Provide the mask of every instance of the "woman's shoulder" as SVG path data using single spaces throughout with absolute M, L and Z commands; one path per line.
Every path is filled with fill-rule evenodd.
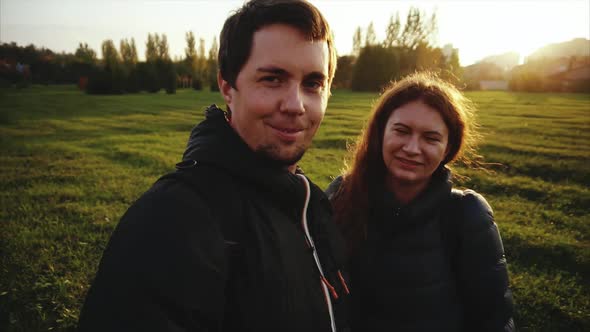
M 338 191 L 342 183 L 343 179 L 342 175 L 341 175 L 337 177 L 328 185 L 328 186 L 325 191 L 325 193 L 328 197 L 330 199 L 334 198 L 333 197 Z
M 471 230 L 480 229 L 486 226 L 494 225 L 494 217 L 492 208 L 483 195 L 471 189 L 459 190 L 453 189 L 453 195 L 460 199 L 461 208 L 465 222 L 464 227 Z

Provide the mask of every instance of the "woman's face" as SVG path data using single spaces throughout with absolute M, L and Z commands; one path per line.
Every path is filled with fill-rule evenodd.
M 391 190 L 400 185 L 406 187 L 426 187 L 432 175 L 445 157 L 448 150 L 448 129 L 442 117 L 438 111 L 420 101 L 414 101 L 403 105 L 392 112 L 386 124 L 384 133 L 382 153 L 385 166 L 388 171 L 387 178 L 387 184 Z

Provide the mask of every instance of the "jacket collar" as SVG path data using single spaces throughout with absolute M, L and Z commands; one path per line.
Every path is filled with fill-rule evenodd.
M 255 153 L 242 139 L 228 123 L 225 112 L 215 105 L 211 105 L 205 112 L 207 118 L 192 129 L 182 161 L 192 160 L 222 169 L 234 177 L 239 178 L 252 184 L 278 200 L 284 200 L 285 205 L 293 205 L 293 195 L 301 196 L 301 180 L 291 173 L 281 164 Z
M 371 214 L 376 222 L 379 228 L 397 228 L 414 227 L 421 223 L 426 222 L 435 214 L 437 213 L 450 196 L 452 186 L 450 170 L 445 167 L 441 167 L 435 171 L 427 188 L 408 204 L 404 205 L 400 204 L 395 198 L 394 194 L 383 187 L 381 189 L 381 194 L 375 193 L 375 204 L 373 205 Z

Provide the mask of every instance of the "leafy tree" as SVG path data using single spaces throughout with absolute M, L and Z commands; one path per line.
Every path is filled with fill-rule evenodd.
M 172 60 L 163 62 L 161 74 L 163 86 L 167 94 L 175 94 L 177 87 L 177 76 Z
M 368 46 L 363 48 L 354 66 L 351 85 L 352 90 L 357 91 L 378 91 L 386 85 L 393 79 L 397 78 L 400 71 L 399 67 L 398 54 L 394 48 L 386 48 L 381 45 Z
M 132 37 L 130 42 L 126 39 L 122 39 L 120 42 L 120 52 L 122 63 L 128 67 L 132 67 L 138 63 L 138 57 L 134 39 Z
M 425 19 L 425 14 L 415 7 L 411 7 L 407 15 L 405 25 L 400 37 L 400 43 L 402 47 L 412 50 L 414 50 L 421 44 L 430 45 L 437 31 L 436 16 L 434 12 L 430 19 Z
M 152 35 L 151 33 L 148 33 L 148 38 L 146 44 L 146 49 L 145 54 L 146 62 L 155 62 L 158 58 L 158 50 L 159 38 L 157 34 Z
M 171 59 L 169 53 L 169 48 L 166 34 L 162 34 L 160 38 L 157 38 L 158 35 L 156 33 L 157 49 L 158 59 L 162 61 L 171 61 Z
M 205 40 L 202 38 L 199 39 L 198 58 L 198 70 L 201 77 L 204 78 L 208 75 L 206 75 L 207 67 L 207 58 L 206 53 Z
M 146 43 L 146 65 L 141 67 L 139 71 L 140 80 L 144 81 L 143 86 L 146 91 L 154 93 L 158 91 L 163 87 L 166 89 L 167 93 L 175 93 L 176 89 L 176 71 L 169 54 L 169 48 L 166 34 L 159 35 L 158 33 L 150 34 Z
M 75 80 L 77 80 L 78 86 L 81 90 L 86 90 L 88 78 L 93 71 L 93 67 L 97 65 L 97 59 L 96 52 L 89 47 L 87 43 L 79 43 L 79 46 L 76 50 L 74 54 L 75 60 L 70 65 L 70 69 Z
M 449 57 L 442 56 L 442 62 L 443 62 L 441 74 L 441 78 L 442 78 L 455 84 L 462 82 L 463 78 L 463 70 L 461 66 L 460 66 L 458 49 L 453 49 Z
M 355 57 L 358 57 L 360 53 L 361 48 L 362 48 L 361 44 L 362 36 L 362 31 L 360 27 L 357 27 L 353 36 L 353 41 L 352 52 Z
M 334 78 L 332 82 L 332 86 L 336 88 L 350 88 L 351 86 L 354 65 L 356 58 L 350 55 L 347 55 L 338 57 L 337 63 L 337 67 Z
M 112 40 L 104 40 L 101 46 L 103 66 L 95 67 L 91 73 L 88 80 L 87 92 L 93 94 L 115 94 L 124 93 L 126 82 L 125 72 L 121 63 L 121 59 Z
M 185 35 L 187 46 L 185 49 L 185 60 L 186 64 L 190 69 L 190 76 L 194 76 L 197 71 L 198 60 L 197 62 L 198 57 L 196 49 L 196 42 L 195 37 L 192 31 L 188 31 Z
M 386 31 L 386 35 L 385 39 L 383 43 L 383 46 L 387 48 L 393 47 L 397 44 L 401 29 L 401 25 L 400 20 L 399 13 L 400 12 L 396 13 L 396 18 L 394 21 L 393 14 L 390 18 Z
M 120 58 L 116 48 L 112 40 L 104 40 L 101 46 L 102 56 L 103 62 L 106 68 L 113 68 L 117 67 L 120 63 Z
M 139 92 L 140 88 L 139 74 L 136 66 L 138 62 L 138 57 L 134 39 L 132 37 L 131 40 L 123 39 L 120 42 L 120 51 L 125 79 L 125 90 L 128 92 Z
M 367 31 L 365 37 L 365 47 L 370 46 L 376 45 L 377 44 L 377 40 L 374 28 L 373 22 L 370 22 L 369 27 L 368 25 Z
M 208 80 L 209 86 L 211 91 L 219 91 L 217 81 L 218 59 L 218 45 L 217 40 L 214 36 L 212 43 L 209 53 L 207 63 Z
M 425 42 L 421 42 L 416 48 L 415 52 L 415 57 L 416 65 L 415 63 L 416 70 L 423 71 L 423 70 L 434 71 L 441 68 L 445 65 L 445 59 L 441 49 L 428 46 Z
M 203 38 L 199 38 L 199 46 L 197 52 L 196 68 L 193 77 L 193 88 L 196 90 L 201 90 L 204 84 L 207 80 L 207 58 L 205 54 L 205 42 Z
M 140 88 L 141 90 L 146 91 L 150 93 L 156 93 L 161 89 L 156 68 L 154 64 L 149 62 L 140 62 L 136 66 L 138 78 L 139 76 Z
M 160 83 L 160 87 L 163 87 L 168 94 L 172 94 L 176 92 L 176 87 L 177 83 L 176 76 L 176 72 L 173 64 L 169 54 L 169 48 L 166 34 L 159 36 L 156 34 L 155 40 L 157 47 L 157 56 L 156 65 L 158 80 Z
M 79 47 L 76 50 L 74 55 L 80 62 L 90 64 L 95 64 L 97 60 L 97 56 L 95 51 L 89 47 L 87 43 L 79 43 Z

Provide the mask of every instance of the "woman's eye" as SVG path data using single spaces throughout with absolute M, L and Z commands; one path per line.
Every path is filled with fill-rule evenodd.
M 400 135 L 407 134 L 408 134 L 408 131 L 404 129 L 398 128 L 393 130 L 398 134 L 402 134 Z

